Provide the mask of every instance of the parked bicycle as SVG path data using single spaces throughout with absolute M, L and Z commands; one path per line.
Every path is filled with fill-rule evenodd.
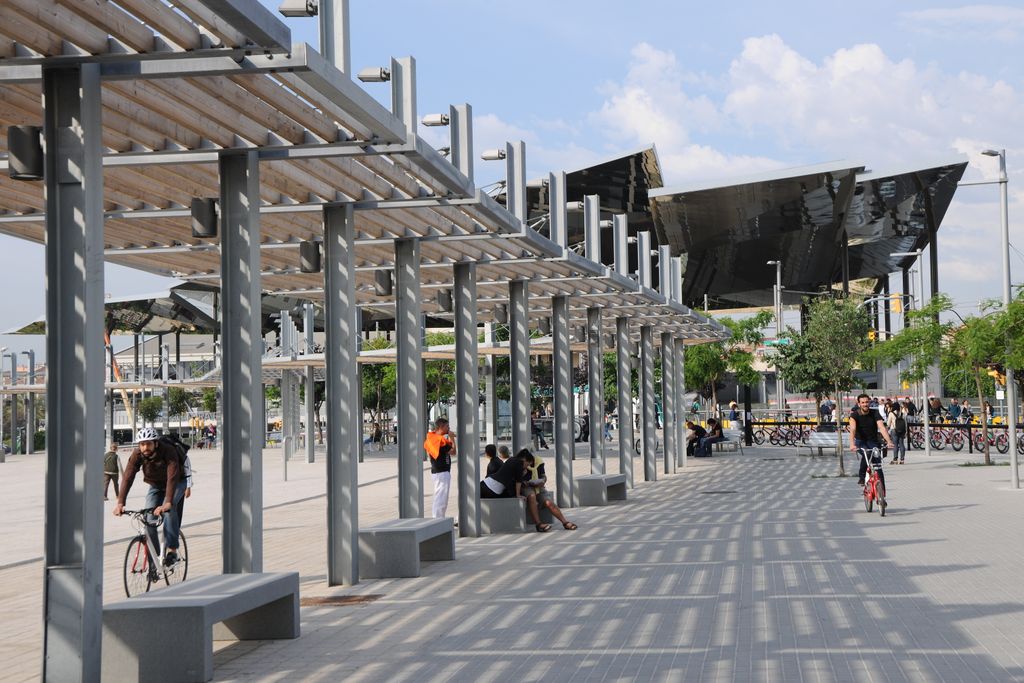
M 988 429 L 988 444 L 995 447 L 999 453 L 1004 454 L 1008 452 L 1009 448 L 1009 442 L 1008 435 L 1005 430 L 1000 431 L 997 435 L 992 429 Z M 984 450 L 986 440 L 981 429 L 976 429 L 974 435 L 974 449 L 979 451 Z M 1018 451 L 1020 445 L 1018 440 Z
M 883 518 L 886 513 L 887 504 L 885 487 L 882 481 L 883 462 L 884 460 L 881 450 L 877 448 L 868 449 L 860 448 L 857 453 L 867 461 L 867 473 L 863 491 L 865 510 L 872 513 L 873 506 L 877 504 L 880 514 Z
M 127 596 L 131 597 L 149 591 L 151 587 L 162 579 L 167 586 L 183 582 L 187 578 L 188 566 L 188 552 L 185 534 L 179 530 L 179 546 L 177 552 L 177 559 L 170 564 L 165 563 L 165 545 L 162 533 L 158 532 L 163 522 L 162 516 L 156 517 L 152 515 L 154 508 L 149 508 L 136 511 L 124 510 L 124 514 L 130 516 L 138 533 L 129 542 L 124 562 L 124 585 Z M 159 549 L 154 538 L 159 536 Z

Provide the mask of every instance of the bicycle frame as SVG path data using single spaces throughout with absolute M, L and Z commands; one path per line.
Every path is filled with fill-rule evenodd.
M 858 452 L 867 464 L 863 493 L 865 500 L 865 506 L 868 512 L 871 512 L 871 508 L 876 500 L 878 501 L 880 514 L 885 517 L 885 510 L 887 506 L 885 489 L 881 479 L 884 460 L 881 449 L 877 448 L 857 448 Z

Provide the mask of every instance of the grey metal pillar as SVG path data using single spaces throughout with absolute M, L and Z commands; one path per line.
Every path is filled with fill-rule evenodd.
M 630 356 L 631 358 L 631 347 L 628 319 L 620 316 L 616 319 L 617 383 L 618 420 L 619 438 L 618 449 L 620 473 L 626 474 L 628 488 L 634 488 L 633 466 L 634 442 L 632 414 L 632 394 Z
M 266 423 L 264 411 L 261 361 L 263 352 L 260 267 L 259 178 L 258 156 L 254 150 L 240 153 L 223 153 L 220 158 L 221 255 L 222 295 L 232 305 L 223 307 L 221 317 L 223 422 L 218 425 L 223 447 L 222 553 L 224 573 L 262 572 L 262 453 Z
M 99 495 L 102 473 L 103 421 L 104 228 L 99 63 L 43 69 L 43 111 L 46 146 L 45 175 L 46 350 L 50 372 L 47 387 L 47 461 L 45 499 L 43 681 L 91 681 L 100 679 L 102 614 L 103 539 L 102 502 Z
M 307 463 L 315 463 L 315 375 L 313 366 L 307 366 L 305 370 L 305 446 Z M 304 306 L 304 332 L 306 340 L 305 352 L 311 354 L 315 342 L 314 335 L 314 309 L 312 303 L 307 302 Z
M 165 384 L 161 392 L 163 399 L 163 433 L 167 434 L 170 433 L 170 397 L 169 388 L 166 384 L 168 380 L 169 372 L 169 347 L 163 344 L 163 336 L 161 333 L 158 337 L 158 343 L 157 347 L 160 363 L 161 378 Z
M 572 357 L 569 333 L 569 309 L 567 296 L 557 296 L 552 298 L 552 312 L 551 329 L 553 345 L 553 391 L 555 470 L 557 504 L 561 507 L 574 507 L 573 475 L 572 464 L 574 454 L 573 379 Z
M 603 430 L 604 412 L 603 387 L 603 354 L 601 334 L 601 324 L 602 312 L 600 308 L 592 307 L 587 309 L 588 388 L 589 434 L 591 453 L 591 473 L 602 474 L 606 473 Z
M 528 310 L 528 296 L 527 283 L 524 279 L 509 282 L 510 302 L 509 300 L 511 404 L 512 424 L 512 454 L 518 453 L 520 449 L 529 448 L 531 441 L 531 403 Z
M 676 441 L 677 431 L 675 376 L 675 355 L 671 333 L 663 332 L 661 336 L 662 380 L 663 431 L 664 449 L 664 474 L 671 474 L 675 469 L 677 443 Z
M 34 391 L 29 394 L 29 414 L 25 422 L 26 428 L 26 441 L 28 448 L 25 452 L 31 455 L 36 452 L 36 392 Z M 29 354 L 29 384 L 36 384 L 36 351 L 31 350 L 25 352 Z M 111 431 L 111 438 L 114 439 L 114 430 L 112 426 Z M 1 444 L 4 439 L 0 439 Z
M 485 395 L 485 422 L 486 442 L 490 444 L 496 444 L 498 436 L 497 426 L 498 418 L 498 406 L 496 382 L 496 357 L 492 354 L 487 354 L 484 359 Z M 484 328 L 484 340 L 488 345 L 495 343 L 494 323 L 485 323 Z
M 423 461 L 423 441 L 425 437 L 425 417 L 424 366 L 422 358 L 422 314 L 420 280 L 420 243 L 414 239 L 402 239 L 395 242 L 396 351 L 397 355 L 397 387 L 399 514 L 401 518 L 423 517 L 424 502 Z
M 464 537 L 476 537 L 480 535 L 480 485 L 478 417 L 479 413 L 478 362 L 478 336 L 476 306 L 476 263 L 461 263 L 454 266 L 453 312 L 455 317 L 457 442 L 459 517 L 459 534 Z
M 348 0 L 319 0 L 320 53 L 340 71 L 351 76 L 351 51 L 349 35 L 349 21 Z
M 681 416 L 685 410 L 684 404 L 685 386 L 685 348 L 682 339 L 676 339 L 673 343 L 675 351 L 674 365 L 675 369 L 673 378 L 675 389 L 675 403 L 677 415 L 676 425 L 677 429 L 676 439 L 677 456 L 676 457 L 677 467 L 682 468 L 686 466 L 686 453 L 685 444 L 686 434 L 685 423 Z
M 643 437 L 642 450 L 644 466 L 644 481 L 657 481 L 656 444 L 656 414 L 654 384 L 654 366 L 653 333 L 651 326 L 641 326 L 641 342 L 640 347 L 641 364 L 640 377 L 642 416 L 641 428 Z
M 327 483 L 328 585 L 356 584 L 359 578 L 357 445 L 361 436 L 358 397 L 360 391 L 357 356 L 358 339 L 357 322 L 354 209 L 351 204 L 326 206 L 323 215 L 324 222 L 325 354 L 327 421 Z
M 18 434 L 19 430 L 18 419 L 18 405 L 20 398 L 17 393 L 12 392 L 10 402 L 11 428 L 10 437 L 12 454 L 20 454 L 20 448 L 18 444 Z M 12 387 L 16 386 L 18 382 L 18 375 L 17 352 L 7 354 L 10 359 L 11 366 L 10 379 Z

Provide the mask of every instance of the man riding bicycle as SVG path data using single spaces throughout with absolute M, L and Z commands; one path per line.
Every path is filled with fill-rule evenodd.
M 163 528 L 166 547 L 164 562 L 169 566 L 177 562 L 177 555 L 180 521 L 176 512 L 177 506 L 185 495 L 186 481 L 181 470 L 178 452 L 173 445 L 160 442 L 156 431 L 149 427 L 144 427 L 138 431 L 136 439 L 138 446 L 131 454 L 124 469 L 118 500 L 113 510 L 114 516 L 121 516 L 124 511 L 125 500 L 137 474 L 141 468 L 144 481 L 151 486 L 147 492 L 145 508 L 153 508 L 153 516 L 163 516 Z M 149 529 L 154 546 L 158 546 L 154 528 Z
M 857 398 L 857 407 L 851 413 L 849 418 L 850 450 L 857 453 L 859 449 L 870 449 L 880 448 L 881 442 L 880 435 L 883 437 L 889 448 L 894 450 L 895 446 L 882 418 L 877 411 L 870 407 L 870 397 L 862 392 Z M 859 465 L 858 482 L 860 486 L 864 485 L 867 469 L 867 459 L 861 456 Z M 885 485 L 883 472 L 879 471 L 883 490 Z

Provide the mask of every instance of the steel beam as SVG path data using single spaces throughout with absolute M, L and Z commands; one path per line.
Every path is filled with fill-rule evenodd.
M 395 279 L 394 288 L 396 303 L 397 398 L 399 489 L 399 516 L 403 518 L 423 518 L 424 502 L 423 461 L 423 441 L 425 437 L 425 396 L 422 351 L 422 311 L 420 287 L 420 247 L 417 239 L 404 239 L 395 241 Z
M 634 442 L 632 417 L 631 350 L 631 342 L 629 332 L 629 320 L 625 317 L 617 317 L 616 322 L 616 356 L 617 366 L 618 438 L 619 472 L 626 474 L 627 488 L 634 488 L 633 462 Z
M 260 252 L 259 191 L 259 167 L 256 153 L 248 153 L 225 154 L 220 161 L 221 255 L 222 295 L 232 305 L 223 307 L 221 326 L 223 397 L 224 420 L 219 425 L 223 446 L 222 552 L 224 573 L 262 572 L 262 454 L 265 426 L 261 362 L 263 350 L 262 335 L 262 294 L 259 274 Z
M 321 54 L 340 72 L 351 76 L 351 51 L 350 36 L 349 5 L 348 0 L 319 0 L 318 14 L 319 20 L 319 42 Z
M 586 195 L 584 199 L 584 247 L 585 257 L 594 263 L 601 264 L 600 202 L 600 197 L 596 195 Z
M 685 444 L 686 434 L 685 421 L 681 418 L 685 413 L 684 399 L 685 391 L 685 345 L 682 339 L 673 339 L 673 347 L 675 352 L 674 365 L 675 372 L 673 378 L 675 389 L 675 403 L 677 416 L 676 423 L 676 445 L 677 453 L 676 458 L 677 468 L 686 468 L 686 453 Z
M 260 48 L 286 52 L 292 47 L 290 28 L 258 0 L 197 0 L 200 4 L 204 5 L 220 19 L 242 34 Z
M 63 69 L 45 69 L 43 79 L 46 221 L 46 350 L 50 370 L 47 385 L 47 462 L 45 497 L 43 681 L 91 681 L 100 679 L 102 619 L 103 536 L 102 503 L 98 493 L 102 484 L 102 461 L 95 456 L 103 451 L 103 359 L 104 305 L 102 139 L 99 66 L 93 64 Z
M 353 585 L 359 580 L 358 525 L 358 445 L 361 435 L 361 423 L 358 398 L 360 387 L 357 361 L 358 347 L 357 308 L 355 304 L 355 275 L 354 214 L 351 206 L 331 206 L 324 209 L 324 252 L 326 357 L 327 449 L 327 495 L 328 585 Z
M 661 333 L 662 383 L 663 430 L 664 444 L 664 474 L 670 474 L 675 471 L 677 440 L 677 428 L 675 376 L 675 354 L 672 333 Z
M 305 370 L 305 445 L 307 463 L 315 463 L 315 375 L 313 366 L 308 366 Z M 304 320 L 305 350 L 306 354 L 310 354 L 315 343 L 314 331 L 315 319 L 314 305 L 307 301 L 304 305 Z
M 550 223 L 549 234 L 552 241 L 564 250 L 568 248 L 568 224 L 566 190 L 566 172 L 549 173 L 549 202 Z
M 516 280 L 509 283 L 510 304 L 509 309 L 511 402 L 512 425 L 512 450 L 514 455 L 531 444 L 531 399 L 530 382 L 528 286 L 526 281 Z
M 474 179 L 473 138 L 472 119 L 472 106 L 468 104 L 451 105 L 449 114 L 450 124 L 450 159 L 455 167 L 468 181 L 471 186 Z
M 521 140 L 515 143 L 506 143 L 506 183 L 507 205 L 510 212 L 521 222 L 525 224 L 527 220 L 527 203 L 525 159 L 525 143 Z
M 413 57 L 391 59 L 391 76 L 392 110 L 393 115 L 403 123 L 408 134 L 415 134 L 418 126 L 417 111 L 416 62 Z
M 643 440 L 642 449 L 645 481 L 657 481 L 656 442 L 656 412 L 654 386 L 654 361 L 653 334 L 651 326 L 645 325 L 640 330 L 641 340 L 640 344 L 641 360 L 640 381 L 641 389 L 642 422 L 641 427 Z
M 484 359 L 485 389 L 485 420 L 486 442 L 490 444 L 496 444 L 498 436 L 497 424 L 499 411 L 498 406 L 496 380 L 496 361 L 494 355 L 487 355 Z M 496 337 L 493 323 L 484 323 L 484 342 L 491 345 L 496 344 Z
M 476 313 L 476 264 L 468 263 L 454 265 L 453 309 L 455 316 L 456 375 L 456 408 L 459 515 L 459 534 L 464 537 L 476 537 L 480 535 L 480 482 L 478 417 L 479 413 L 478 360 L 478 335 Z
M 574 436 L 573 395 L 573 372 L 570 342 L 568 298 L 564 296 L 552 297 L 552 311 L 551 330 L 553 346 L 553 388 L 555 471 L 557 503 L 559 507 L 574 507 L 573 473 L 572 464 L 575 448 Z
M 603 354 L 601 334 L 602 309 L 595 307 L 587 308 L 588 387 L 588 407 L 590 415 L 589 426 L 589 436 L 591 452 L 591 472 L 595 474 L 604 474 L 606 470 L 603 430 L 604 414 L 603 383 Z

